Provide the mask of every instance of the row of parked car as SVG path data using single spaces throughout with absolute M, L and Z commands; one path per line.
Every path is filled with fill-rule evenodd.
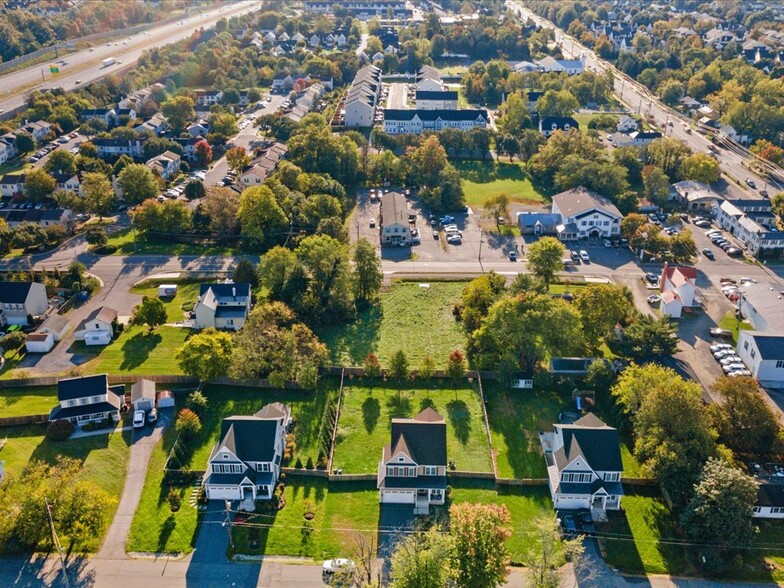
M 575 514 L 571 513 L 564 513 L 559 519 L 563 529 L 564 534 L 568 537 L 572 537 L 581 534 L 592 536 L 596 534 L 596 528 L 592 519 L 590 512 L 584 510 Z
M 706 232 L 706 236 L 710 238 L 712 243 L 727 253 L 728 256 L 733 257 L 739 257 L 743 256 L 743 251 L 739 248 L 734 246 L 729 240 L 725 238 L 722 231 L 718 229 L 713 229 Z M 704 249 L 702 253 L 706 253 Z
M 33 163 L 37 162 L 51 152 L 57 149 L 61 143 L 66 143 L 71 139 L 75 138 L 79 135 L 75 132 L 68 135 L 64 135 L 58 139 L 47 144 L 42 147 L 33 155 L 28 158 L 28 163 Z M 78 148 L 76 148 L 76 149 L 78 153 Z
M 746 367 L 742 360 L 736 353 L 731 344 L 717 344 L 710 347 L 712 353 L 714 357 L 720 364 L 725 375 L 730 377 L 751 376 L 752 374 Z

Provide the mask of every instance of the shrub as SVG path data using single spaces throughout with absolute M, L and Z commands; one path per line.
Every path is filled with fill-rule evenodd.
M 203 485 L 199 489 L 197 496 L 197 502 L 199 505 L 206 506 L 208 503 L 208 499 L 206 493 L 206 489 Z
M 206 413 L 208 406 L 208 401 L 202 392 L 196 390 L 189 395 L 186 400 L 186 407 L 195 413 L 202 419 Z
M 298 457 L 294 465 L 295 469 L 301 469 L 303 468 L 303 464 L 301 458 Z
M 61 419 L 50 422 L 47 427 L 46 436 L 50 441 L 61 441 L 69 438 L 73 432 L 74 428 L 71 422 L 63 419 Z
M 202 425 L 198 415 L 189 408 L 183 408 L 178 414 L 175 429 L 185 440 L 192 439 L 201 430 Z
M 171 512 L 176 512 L 180 509 L 181 505 L 181 499 L 180 492 L 176 489 L 174 487 L 170 487 L 167 497 Z
M 313 470 L 314 468 L 314 464 L 312 459 L 313 458 L 309 456 L 306 463 L 305 468 L 309 470 Z
M 21 348 L 25 343 L 26 335 L 21 331 L 16 331 L 7 334 L 0 339 L 0 346 L 6 350 L 15 350 Z
M 316 464 L 316 468 L 320 470 L 326 470 L 328 465 L 328 461 L 327 457 L 324 453 L 320 453 L 317 460 Z

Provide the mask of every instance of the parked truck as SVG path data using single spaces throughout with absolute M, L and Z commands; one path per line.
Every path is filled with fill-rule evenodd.
M 116 58 L 112 57 L 111 57 L 104 59 L 102 62 L 102 67 L 107 67 L 117 63 L 117 62 Z

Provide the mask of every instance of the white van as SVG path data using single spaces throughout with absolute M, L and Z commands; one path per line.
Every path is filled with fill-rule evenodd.
M 171 284 L 164 285 L 159 285 L 158 290 L 158 296 L 161 298 L 171 298 L 175 296 L 177 292 L 177 285 Z

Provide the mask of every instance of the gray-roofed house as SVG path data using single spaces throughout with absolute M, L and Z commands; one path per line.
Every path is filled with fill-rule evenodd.
M 416 109 L 423 110 L 432 110 L 457 109 L 458 99 L 458 91 L 433 91 L 419 90 L 415 92 Z
M 49 333 L 53 336 L 53 341 L 58 342 L 66 335 L 69 327 L 69 322 L 64 316 L 54 313 L 52 313 L 39 328 L 37 332 Z
M 761 283 L 755 284 L 746 284 L 740 302 L 740 309 L 746 320 L 750 322 L 756 331 L 771 332 L 784 334 L 784 289 L 772 283 Z
M 572 129 L 579 130 L 579 123 L 573 118 L 569 116 L 547 116 L 540 119 L 539 124 L 539 132 L 545 136 L 548 137 L 557 131 L 567 132 Z
M 207 497 L 211 500 L 237 500 L 250 507 L 257 500 L 267 500 L 272 497 L 278 480 L 285 447 L 285 437 L 291 421 L 290 407 L 280 403 L 273 403 L 265 406 L 253 416 L 234 416 L 223 419 L 221 429 L 220 441 L 213 447 L 204 481 Z
M 446 426 L 443 417 L 431 408 L 426 408 L 412 419 L 391 419 L 391 443 L 384 447 L 378 469 L 378 485 L 380 502 L 390 504 L 409 504 L 413 506 L 415 514 L 428 514 L 430 505 L 443 505 L 445 500 L 447 459 Z
M 561 224 L 557 227 L 558 235 L 561 240 L 568 240 L 589 237 L 605 237 L 616 236 L 620 234 L 620 224 L 623 216 L 614 204 L 602 196 L 581 186 L 558 194 L 553 197 L 552 212 L 561 216 Z
M 749 466 L 749 473 L 755 478 L 759 485 L 755 504 L 752 510 L 753 518 L 776 519 L 784 519 L 784 463 L 762 463 L 751 462 Z
M 617 430 L 607 425 L 591 412 L 572 424 L 553 424 L 553 432 L 541 433 L 540 438 L 544 449 L 550 490 L 555 509 L 561 510 L 580 509 L 589 509 L 594 520 L 606 520 L 606 510 L 619 510 L 623 493 L 621 479 L 623 467 L 621 457 L 619 436 Z
M 58 399 L 59 405 L 52 409 L 49 416 L 50 421 L 63 419 L 68 420 L 77 426 L 81 426 L 89 422 L 101 421 L 111 417 L 115 423 L 120 421 L 120 410 L 124 403 L 124 385 L 109 386 L 107 373 L 89 376 L 65 379 L 58 381 Z
M 784 384 L 784 335 L 781 331 L 775 332 L 766 332 L 742 330 L 738 336 L 737 353 L 746 365 L 754 378 L 763 386 L 768 387 L 781 388 Z
M 195 327 L 200 329 L 211 328 L 231 330 L 238 330 L 243 327 L 251 308 L 251 298 L 250 285 L 246 283 L 228 283 L 210 283 L 201 285 L 199 297 L 194 308 L 195 322 Z
M 44 285 L 36 282 L 0 282 L 0 325 L 28 325 L 28 316 L 36 316 L 44 314 L 48 306 L 48 300 Z
M 146 412 L 155 407 L 156 399 L 156 385 L 154 381 L 146 379 L 140 379 L 131 386 L 131 402 L 134 411 L 141 410 Z
M 107 306 L 102 306 L 92 311 L 77 327 L 74 333 L 74 339 L 83 341 L 87 346 L 98 345 L 106 345 L 112 341 L 117 323 L 118 315 L 117 311 Z
M 380 216 L 379 222 L 380 228 L 380 238 L 382 246 L 400 246 L 401 244 L 408 245 L 411 241 L 411 230 L 408 221 L 408 206 L 405 197 L 401 194 L 397 192 L 390 192 L 385 194 L 381 197 Z
M 557 227 L 561 222 L 561 216 L 557 214 L 525 211 L 518 214 L 518 224 L 522 234 L 544 235 L 557 233 Z

